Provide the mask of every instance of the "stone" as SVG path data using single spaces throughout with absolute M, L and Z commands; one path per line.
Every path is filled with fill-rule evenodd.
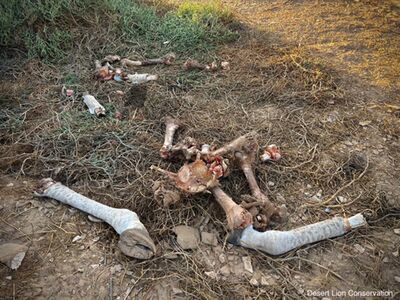
M 229 265 L 226 265 L 222 267 L 219 271 L 220 274 L 224 276 L 229 276 L 231 272 L 230 267 Z
M 259 283 L 256 278 L 252 277 L 250 281 L 250 284 L 253 286 L 257 286 L 255 287 L 259 286 Z
M 28 247 L 24 245 L 20 244 L 12 243 L 6 243 L 1 245 L 0 246 L 0 261 L 5 264 L 10 268 L 14 270 L 18 269 L 22 262 L 28 249 Z
M 365 248 L 358 244 L 355 244 L 354 247 L 358 252 L 362 254 L 363 253 L 365 252 Z
M 244 266 L 244 270 L 252 274 L 253 273 L 253 269 L 251 259 L 251 257 L 247 256 L 246 257 L 242 257 L 242 259 Z
M 340 203 L 344 203 L 348 201 L 347 200 L 346 198 L 342 196 L 338 196 L 337 199 Z
M 201 240 L 204 244 L 213 246 L 217 246 L 218 242 L 217 237 L 215 234 L 206 232 L 201 232 Z
M 180 225 L 173 228 L 174 233 L 177 235 L 177 242 L 184 250 L 191 249 L 197 249 L 199 245 L 200 241 L 200 236 L 199 231 L 195 228 L 188 226 L 184 225 Z
M 394 229 L 394 233 L 400 235 L 400 229 L 399 228 L 395 228 L 397 229 Z
M 222 253 L 221 253 L 218 258 L 221 264 L 222 264 L 226 263 L 227 259 L 226 255 Z
M 272 187 L 275 186 L 275 183 L 271 181 L 268 181 L 268 186 Z
M 204 274 L 209 277 L 215 280 L 219 279 L 218 278 L 218 276 L 216 272 L 214 271 L 207 271 L 209 272 L 205 272 Z
M 8 182 L 7 187 L 13 187 L 15 185 L 13 183 L 9 183 Z
M 82 239 L 82 236 L 78 235 L 76 236 L 72 239 L 72 243 L 74 243 Z
M 394 276 L 395 281 L 399 283 L 400 283 L 400 276 Z

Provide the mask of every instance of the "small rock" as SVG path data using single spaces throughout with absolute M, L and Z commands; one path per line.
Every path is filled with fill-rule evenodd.
M 266 286 L 270 285 L 270 284 L 265 276 L 262 276 L 260 280 L 261 287 L 262 286 Z
M 252 277 L 250 281 L 250 284 L 253 286 L 259 286 L 259 283 L 256 278 Z
M 373 122 L 369 120 L 365 120 L 367 121 L 360 121 L 359 124 L 360 126 L 364 127 L 369 125 Z
M 112 266 L 110 270 L 111 274 L 119 273 L 121 272 L 123 268 L 121 264 L 117 264 L 119 265 Z
M 79 268 L 78 267 L 77 272 L 83 273 L 84 271 L 84 269 L 83 268 Z
M 205 272 L 204 274 L 209 277 L 215 280 L 219 279 L 218 278 L 218 277 L 217 273 L 213 271 L 208 271 L 210 272 Z
M 92 268 L 95 269 L 100 266 L 98 265 L 100 264 L 93 264 L 89 266 Z
M 321 200 L 321 198 L 316 195 L 315 195 L 311 197 L 311 200 L 316 202 L 320 202 Z
M 242 259 L 244 266 L 245 271 L 246 271 L 252 274 L 253 273 L 253 269 L 251 259 L 251 257 L 247 256 L 246 257 L 242 257 Z
M 184 250 L 191 249 L 197 249 L 200 241 L 200 236 L 199 231 L 195 228 L 189 226 L 181 225 L 173 228 L 174 233 L 177 235 L 177 242 Z
M 222 267 L 219 271 L 220 274 L 224 276 L 229 276 L 231 272 L 230 267 L 229 265 L 226 265 Z
M 311 189 L 312 187 L 312 185 L 308 184 L 307 183 L 307 187 L 306 185 L 307 189 Z
M 399 255 L 399 251 L 394 251 L 396 252 L 392 252 L 392 254 L 394 257 L 398 257 Z
M 23 185 L 24 183 L 25 185 L 29 183 L 27 181 L 23 181 Z
M 348 146 L 353 146 L 353 143 L 350 141 L 345 141 L 344 144 Z
M 398 228 L 396 229 L 394 229 L 394 233 L 400 235 L 400 229 Z
M 400 276 L 394 276 L 395 281 L 399 283 L 400 283 Z
M 227 261 L 227 258 L 225 254 L 221 253 L 218 258 L 219 258 L 220 263 L 223 264 Z
M 12 276 L 6 276 L 6 278 L 5 276 L 6 280 L 12 280 Z
M 181 290 L 181 289 L 176 287 L 172 287 L 172 293 L 175 295 L 183 294 L 183 290 Z
M 76 236 L 72 239 L 72 243 L 74 243 L 82 239 L 82 236 L 78 235 Z
M 388 263 L 390 261 L 388 257 L 384 257 L 382 261 L 385 263 Z
M 316 194 L 315 196 L 319 198 L 320 200 L 322 196 L 322 190 L 319 190 Z
M 268 181 L 268 186 L 272 187 L 275 186 L 275 183 L 271 181 Z
M 358 252 L 363 253 L 365 252 L 365 248 L 358 244 L 355 244 L 354 247 Z
M 234 261 L 235 260 L 235 256 L 233 255 L 229 255 L 228 257 L 228 261 Z
M 328 207 L 324 209 L 324 212 L 329 213 L 331 213 L 331 208 Z
M 15 185 L 13 183 L 9 183 L 8 185 L 7 183 L 7 187 L 13 187 Z
M 342 196 L 338 196 L 337 199 L 340 203 L 344 203 L 348 201 L 347 200 L 346 198 Z
M 88 215 L 88 219 L 92 222 L 97 223 L 101 223 L 104 221 L 102 220 L 97 218 L 91 215 Z
M 212 233 L 205 232 L 201 232 L 201 239 L 204 244 L 213 246 L 217 246 L 218 243 L 216 235 Z
M 14 270 L 18 269 L 22 262 L 28 249 L 28 247 L 24 245 L 20 244 L 12 243 L 6 243 L 1 245 L 0 246 L 0 261 L 5 264 L 10 268 Z

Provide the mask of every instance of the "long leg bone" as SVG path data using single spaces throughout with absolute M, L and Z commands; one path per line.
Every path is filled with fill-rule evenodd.
M 276 221 L 283 221 L 286 217 L 286 207 L 281 207 L 279 208 L 275 206 L 261 190 L 258 185 L 255 177 L 252 165 L 255 159 L 255 148 L 250 153 L 240 152 L 236 152 L 235 156 L 238 160 L 241 168 L 249 184 L 250 189 L 253 197 L 258 200 L 261 205 L 257 205 L 259 209 L 254 206 L 253 210 L 255 217 L 254 227 L 259 230 L 266 230 L 269 223 L 272 218 Z
M 149 259 L 155 254 L 156 248 L 145 227 L 140 221 L 136 213 L 126 209 L 119 209 L 110 207 L 88 198 L 72 190 L 58 182 L 54 182 L 51 178 L 41 179 L 38 190 L 34 192 L 37 196 L 48 197 L 69 205 L 87 213 L 106 222 L 113 227 L 120 236 L 118 246 L 125 255 L 141 259 Z
M 280 231 L 272 230 L 264 232 L 260 232 L 253 229 L 253 226 L 249 226 L 242 231 L 241 232 L 237 231 L 230 237 L 229 242 L 238 245 L 248 248 L 262 251 L 272 255 L 280 255 L 301 246 L 327 239 L 343 235 L 353 229 L 366 225 L 366 221 L 362 214 L 358 214 L 348 218 L 343 218 L 339 217 L 308 225 L 288 231 Z
M 135 61 L 125 58 L 121 60 L 122 66 L 125 67 L 142 66 L 160 64 L 171 65 L 175 59 L 176 57 L 174 53 L 170 53 L 160 58 L 151 59 L 147 59 L 140 61 Z
M 164 141 L 164 143 L 160 150 L 160 155 L 163 159 L 167 159 L 170 157 L 171 153 L 172 146 L 173 140 L 174 135 L 177 129 L 180 127 L 181 123 L 177 120 L 173 118 L 168 116 L 165 120 L 166 131 Z
M 217 201 L 226 213 L 228 225 L 228 228 L 232 230 L 235 229 L 245 228 L 252 223 L 252 215 L 245 209 L 233 201 L 219 186 L 217 186 L 210 189 Z
M 91 114 L 95 114 L 97 117 L 102 116 L 104 116 L 106 111 L 104 107 L 96 100 L 94 96 L 87 94 L 83 96 L 84 102 L 87 106 Z
M 149 81 L 154 81 L 158 79 L 158 75 L 142 74 L 134 73 L 136 74 L 129 74 L 126 76 L 128 81 L 129 81 L 133 84 L 140 84 L 145 83 Z

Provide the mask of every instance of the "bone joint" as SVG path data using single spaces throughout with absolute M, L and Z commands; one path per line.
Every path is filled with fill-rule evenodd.
M 362 214 L 357 214 L 349 218 L 338 217 L 320 222 L 301 227 L 288 231 L 283 231 L 271 230 L 263 232 L 256 231 L 253 226 L 249 226 L 242 231 L 240 236 L 235 236 L 231 242 L 247 248 L 259 250 L 272 255 L 280 255 L 304 245 L 317 242 L 323 240 L 336 237 L 343 235 L 353 229 L 366 225 L 367 223 Z
M 121 209 L 113 208 L 90 199 L 72 190 L 58 182 L 54 182 L 51 178 L 46 178 L 41 181 L 35 195 L 39 196 L 52 198 L 58 201 L 76 208 L 106 222 L 113 227 L 116 232 L 120 235 L 120 239 L 118 245 L 121 250 L 125 255 L 141 259 L 150 259 L 155 253 L 156 249 L 154 243 L 150 237 L 146 228 L 140 221 L 136 213 L 126 209 Z
M 96 100 L 94 96 L 87 94 L 83 96 L 83 100 L 84 102 L 87 106 L 90 113 L 96 115 L 97 117 L 104 116 L 106 111 L 104 107 Z
M 246 228 L 248 226 L 252 223 L 252 215 L 245 209 L 239 205 L 234 202 L 219 186 L 211 188 L 211 192 L 212 192 L 217 202 L 218 202 L 225 212 L 227 217 L 228 228 L 231 230 L 236 229 Z

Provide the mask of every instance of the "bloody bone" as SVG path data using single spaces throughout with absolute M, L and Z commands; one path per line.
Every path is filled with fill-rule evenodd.
M 141 259 L 149 259 L 155 254 L 156 250 L 154 243 L 150 237 L 145 227 L 140 221 L 136 213 L 126 209 L 119 209 L 110 207 L 88 198 L 72 190 L 58 182 L 53 181 L 50 177 L 40 181 L 38 189 L 35 191 L 35 195 L 42 197 L 48 197 L 69 205 L 87 213 L 99 219 L 103 220 L 113 227 L 120 236 L 118 246 L 125 255 Z
M 177 120 L 169 116 L 165 118 L 165 121 L 166 131 L 164 139 L 164 143 L 159 152 L 160 152 L 160 156 L 164 159 L 168 159 L 171 155 L 172 146 L 173 140 L 174 135 L 176 131 L 181 125 L 181 123 Z
M 210 189 L 214 196 L 217 202 L 218 202 L 225 212 L 227 217 L 228 228 L 231 230 L 236 229 L 242 229 L 248 227 L 252 222 L 252 215 L 245 209 L 233 201 L 218 185 Z
M 112 67 L 107 63 L 103 66 L 98 59 L 95 62 L 95 75 L 97 79 L 105 81 L 111 80 L 113 77 Z
M 174 53 L 169 53 L 164 56 L 159 58 L 150 59 L 146 59 L 141 61 L 136 61 L 125 58 L 121 60 L 121 63 L 123 67 L 143 66 L 150 65 L 160 64 L 171 65 L 174 61 L 176 57 Z
M 274 144 L 271 144 L 265 148 L 264 152 L 261 156 L 260 158 L 263 162 L 270 161 L 276 161 L 280 160 L 281 156 L 281 152 L 279 148 Z

